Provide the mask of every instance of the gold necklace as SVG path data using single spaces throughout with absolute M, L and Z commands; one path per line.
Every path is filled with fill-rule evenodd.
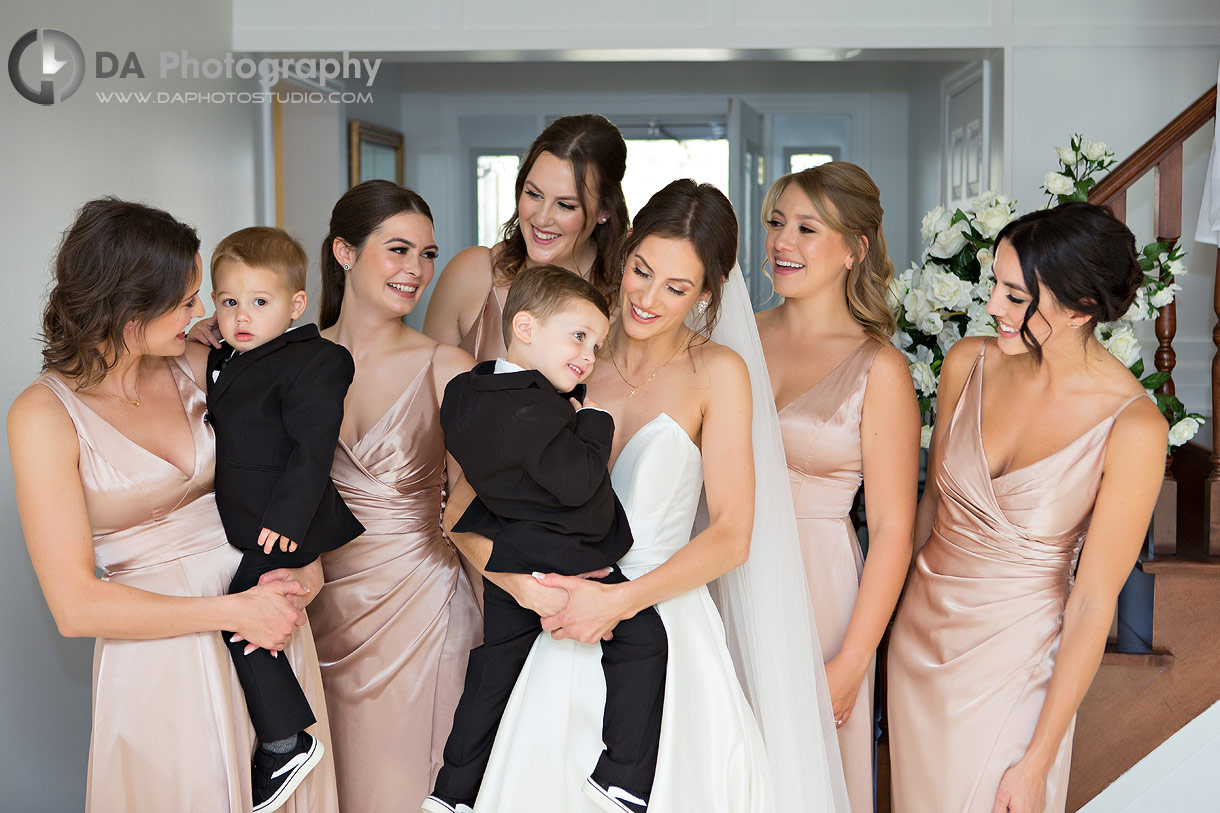
M 620 377 L 627 386 L 632 388 L 629 394 L 629 399 L 634 397 L 638 390 L 647 384 L 654 378 L 675 358 L 682 348 L 680 345 L 663 364 L 639 385 L 632 385 L 625 377 L 618 366 L 614 356 L 613 349 L 610 353 L 612 364 Z
M 101 390 L 102 394 L 122 402 L 125 402 L 137 407 L 141 406 L 141 400 L 137 386 L 136 391 L 136 399 L 134 400 L 130 399 L 125 396 L 120 396 Z

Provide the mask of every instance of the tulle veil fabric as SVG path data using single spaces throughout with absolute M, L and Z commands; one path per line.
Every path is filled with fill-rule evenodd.
M 776 810 L 788 811 L 850 813 L 828 686 L 801 554 L 779 423 L 758 331 L 741 269 L 735 265 L 725 284 L 719 320 L 710 339 L 737 351 L 749 369 L 753 406 L 752 426 L 757 500 L 749 561 L 709 585 L 723 618 L 730 652 L 739 678 L 761 728 L 767 752 L 770 783 Z

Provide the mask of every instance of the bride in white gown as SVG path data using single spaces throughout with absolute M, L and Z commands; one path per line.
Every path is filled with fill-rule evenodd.
M 669 658 L 658 766 L 648 808 L 653 813 L 759 813 L 777 811 L 848 811 L 826 686 L 796 539 L 788 487 L 767 378 L 740 272 L 730 274 L 736 251 L 736 222 L 726 198 L 714 187 L 675 180 L 638 213 L 626 250 L 618 320 L 589 381 L 589 393 L 617 419 L 612 482 L 629 518 L 636 544 L 619 564 L 630 582 L 612 586 L 554 574 L 537 581 L 526 575 L 488 574 L 523 604 L 539 611 L 555 637 L 543 634 L 534 645 L 502 720 L 475 809 L 477 813 L 596 812 L 580 789 L 603 748 L 600 737 L 605 689 L 597 640 L 640 609 L 655 603 L 668 631 Z M 481 538 L 458 535 L 453 538 L 475 562 L 485 563 L 491 544 Z M 719 312 L 725 275 L 723 324 L 711 335 L 732 345 L 732 350 L 700 334 Z M 456 517 L 470 494 L 456 492 L 447 517 Z M 754 460 L 757 466 L 759 509 L 755 515 Z M 706 489 L 706 517 L 696 518 Z M 719 611 L 708 590 L 709 581 L 718 594 Z

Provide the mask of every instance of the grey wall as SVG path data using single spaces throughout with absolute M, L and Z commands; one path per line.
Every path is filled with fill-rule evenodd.
M 224 56 L 231 35 L 228 4 L 167 4 L 146 0 L 126 0 L 120 13 L 98 3 L 45 0 L 39 4 L 5 2 L 0 35 L 5 51 L 25 32 L 36 27 L 59 28 L 75 38 L 85 52 L 90 69 L 75 96 L 47 108 L 26 101 L 4 80 L 0 93 L 0 243 L 4 245 L 0 302 L 0 409 L 4 409 L 37 374 L 40 361 L 37 335 L 52 254 L 59 235 L 85 200 L 105 194 L 140 200 L 162 207 L 198 227 L 205 255 L 229 231 L 254 223 L 256 112 L 238 105 L 177 105 L 101 104 L 93 94 L 109 86 L 93 79 L 93 51 L 137 52 L 147 76 L 156 76 L 160 50 L 188 50 L 194 55 Z M 89 726 L 92 640 L 65 640 L 59 636 L 39 590 L 24 545 L 14 503 L 12 475 L 5 442 L 0 469 L 0 710 L 0 810 L 57 813 L 82 809 Z M 237 90 L 236 81 L 153 81 L 157 90 Z

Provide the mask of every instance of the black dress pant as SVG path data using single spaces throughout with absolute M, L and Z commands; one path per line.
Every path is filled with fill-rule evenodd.
M 268 650 L 260 648 L 243 655 L 247 642 L 230 643 L 233 632 L 221 633 L 232 657 L 258 741 L 262 743 L 285 739 L 300 732 L 317 721 L 285 655 L 274 658 Z M 261 549 L 245 551 L 228 589 L 229 594 L 238 593 L 256 585 L 262 574 L 278 568 L 296 568 L 308 565 L 319 557 L 316 553 L 284 552 L 277 549 L 265 554 Z
M 653 783 L 659 746 L 668 646 L 665 628 L 655 608 L 650 606 L 631 618 L 620 621 L 614 629 L 612 640 L 601 642 L 606 691 L 602 737 L 606 747 L 591 774 L 606 786 L 615 785 L 647 800 Z M 476 798 L 505 707 L 530 650 L 541 629 L 539 615 L 518 605 L 510 595 L 484 578 L 484 643 L 471 651 L 463 693 L 455 712 L 453 727 L 444 750 L 444 764 L 435 783 L 435 793 L 451 799 L 471 801 Z M 628 581 L 617 568 L 600 582 L 612 584 Z

